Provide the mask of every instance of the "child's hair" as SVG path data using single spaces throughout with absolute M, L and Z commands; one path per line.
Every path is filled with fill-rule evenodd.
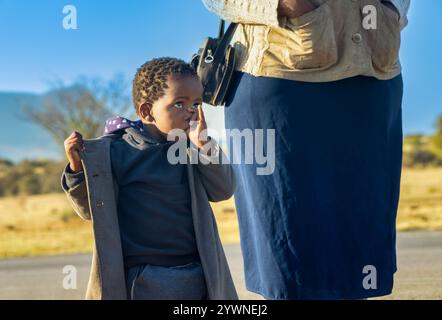
M 164 95 L 167 88 L 167 80 L 169 76 L 173 74 L 182 75 L 189 75 L 198 77 L 196 72 L 192 66 L 181 59 L 166 57 L 153 59 L 143 64 L 137 71 L 133 81 L 133 102 L 137 115 L 139 115 L 139 107 L 144 104 L 152 105 L 156 101 Z

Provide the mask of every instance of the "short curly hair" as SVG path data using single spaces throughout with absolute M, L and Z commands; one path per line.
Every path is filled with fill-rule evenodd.
M 191 65 L 180 59 L 167 57 L 153 59 L 143 64 L 136 72 L 133 82 L 133 102 L 137 115 L 139 115 L 139 109 L 141 105 L 146 104 L 151 106 L 164 95 L 167 88 L 168 88 L 167 82 L 169 75 L 188 75 L 198 77 L 197 73 Z

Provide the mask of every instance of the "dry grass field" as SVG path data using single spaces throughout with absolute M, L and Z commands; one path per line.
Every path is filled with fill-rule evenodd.
M 0 258 L 23 256 L 48 255 L 87 252 L 92 251 L 93 241 L 91 222 L 80 220 L 69 206 L 64 194 L 50 194 L 16 198 L 0 198 Z M 402 177 L 401 197 L 397 222 L 398 230 L 402 231 L 421 230 L 442 230 L 442 168 L 433 168 L 429 169 L 404 169 Z M 233 198 L 226 201 L 212 204 L 223 243 L 239 243 L 239 237 L 237 221 L 234 206 Z
M 401 192 L 397 223 L 397 228 L 401 231 L 424 230 L 442 230 L 442 168 L 429 168 L 427 169 L 404 169 L 402 174 L 401 185 Z

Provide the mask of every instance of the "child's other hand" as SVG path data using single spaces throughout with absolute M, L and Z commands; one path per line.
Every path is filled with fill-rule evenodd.
M 83 171 L 83 167 L 81 161 L 80 155 L 80 151 L 84 150 L 83 140 L 82 136 L 79 132 L 75 131 L 64 141 L 64 144 L 66 155 L 69 161 L 69 165 L 71 170 L 76 173 Z
M 191 142 L 199 148 L 202 148 L 208 141 L 207 132 L 206 130 L 206 134 L 201 134 L 201 132 L 207 129 L 207 124 L 205 120 L 203 111 L 202 106 L 199 106 L 197 112 L 194 113 L 190 121 L 190 127 L 188 131 L 188 135 Z

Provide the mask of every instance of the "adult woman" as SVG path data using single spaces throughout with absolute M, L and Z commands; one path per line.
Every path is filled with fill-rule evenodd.
M 391 292 L 396 269 L 395 224 L 400 182 L 402 151 L 402 128 L 401 109 L 403 86 L 399 59 L 400 33 L 407 23 L 406 16 L 410 0 L 348 0 L 203 0 L 207 8 L 225 19 L 239 23 L 233 42 L 239 53 L 239 62 L 225 111 L 226 129 L 275 129 L 276 167 L 272 175 L 256 175 L 256 165 L 234 165 L 239 185 L 235 197 L 239 222 L 247 288 L 270 299 L 356 299 L 384 295 Z

